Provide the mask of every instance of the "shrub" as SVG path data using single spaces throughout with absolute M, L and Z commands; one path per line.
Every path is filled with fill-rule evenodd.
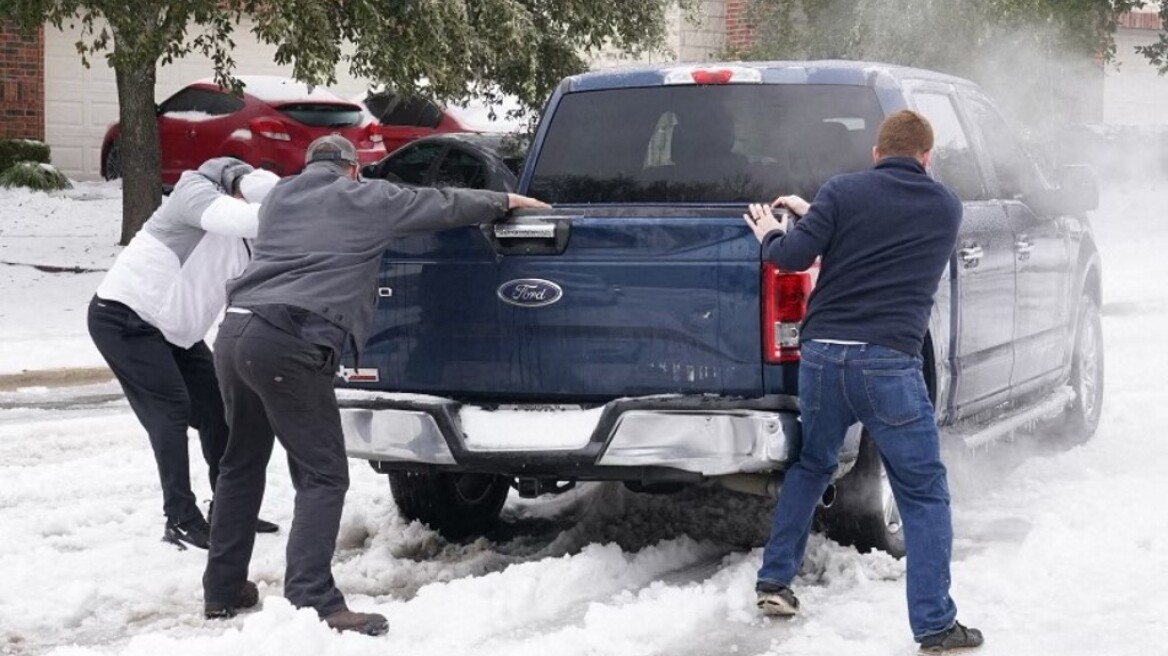
M 17 163 L 0 173 L 0 186 L 7 187 L 25 187 L 40 191 L 49 191 L 66 189 L 72 186 L 68 178 L 50 165 L 42 162 L 26 162 Z
M 19 162 L 38 162 L 48 164 L 50 160 L 50 150 L 47 144 L 42 142 L 24 139 L 0 139 L 0 172 L 4 172 L 10 167 Z

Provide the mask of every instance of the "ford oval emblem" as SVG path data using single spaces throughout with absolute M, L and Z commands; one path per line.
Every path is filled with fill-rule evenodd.
M 541 279 L 515 279 L 503 283 L 497 290 L 498 297 L 506 303 L 522 307 L 540 307 L 550 305 L 560 300 L 563 294 L 562 288 L 556 283 Z

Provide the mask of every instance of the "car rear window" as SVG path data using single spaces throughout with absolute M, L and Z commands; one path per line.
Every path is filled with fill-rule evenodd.
M 794 192 L 810 200 L 828 177 L 841 172 L 862 170 L 872 165 L 870 154 L 882 113 L 875 91 L 868 87 L 835 85 L 732 85 L 668 86 L 582 92 L 565 95 L 556 109 L 541 147 L 528 193 L 551 203 L 755 202 Z
M 292 119 L 306 126 L 336 128 L 356 126 L 360 124 L 362 117 L 361 109 L 352 105 L 341 105 L 318 103 L 293 103 L 279 106 L 277 110 Z

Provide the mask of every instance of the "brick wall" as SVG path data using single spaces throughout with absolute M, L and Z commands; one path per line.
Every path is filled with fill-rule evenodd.
M 1159 30 L 1163 29 L 1163 23 L 1158 13 L 1154 11 L 1133 11 L 1121 15 L 1118 22 L 1121 28 L 1148 30 Z
M 750 0 L 725 0 L 724 12 L 725 16 L 725 47 L 731 51 L 741 50 L 749 47 L 753 43 L 754 33 L 748 15 Z
M 43 140 L 45 131 L 44 110 L 44 79 L 43 28 L 38 28 L 35 34 L 30 36 L 22 33 L 13 22 L 0 20 L 0 138 L 27 138 Z

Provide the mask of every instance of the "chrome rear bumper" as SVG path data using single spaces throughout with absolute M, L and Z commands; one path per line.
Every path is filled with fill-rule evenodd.
M 614 401 L 601 408 L 586 409 L 543 406 L 501 409 L 489 412 L 437 397 L 337 390 L 348 456 L 387 464 L 406 463 L 519 475 L 567 475 L 585 479 L 605 469 L 610 479 L 617 468 L 666 469 L 708 477 L 744 472 L 763 472 L 786 468 L 792 443 L 798 440 L 799 426 L 793 398 L 784 397 L 739 401 L 694 397 L 644 397 Z

